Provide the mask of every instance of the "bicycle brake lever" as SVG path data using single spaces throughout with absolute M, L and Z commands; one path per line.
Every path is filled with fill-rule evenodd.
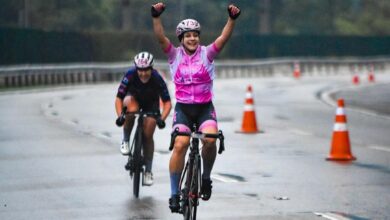
M 169 151 L 173 151 L 172 150 L 174 146 L 174 142 L 177 135 L 177 132 L 180 130 L 177 128 L 172 132 L 171 136 L 171 140 L 169 148 Z
M 225 150 L 224 143 L 224 137 L 222 132 L 220 129 L 219 134 L 220 145 L 219 147 L 218 154 L 223 154 L 221 153 Z

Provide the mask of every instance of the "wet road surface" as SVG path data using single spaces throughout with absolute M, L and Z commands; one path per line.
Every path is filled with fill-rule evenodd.
M 351 163 L 337 163 L 324 161 L 329 152 L 335 108 L 317 99 L 318 92 L 350 85 L 347 78 L 314 77 L 297 80 L 283 77 L 250 79 L 218 80 L 215 84 L 215 103 L 219 119 L 219 125 L 226 137 L 226 152 L 218 156 L 213 172 L 214 189 L 211 201 L 200 203 L 198 219 L 390 219 L 390 153 L 389 120 L 347 110 L 353 154 L 359 159 Z M 156 149 L 154 167 L 155 185 L 141 188 L 140 199 L 133 199 L 131 181 L 123 167 L 127 159 L 119 154 L 121 130 L 114 125 L 115 116 L 113 106 L 117 85 L 113 83 L 93 86 L 84 86 L 2 93 L 0 97 L 0 219 L 181 219 L 179 215 L 172 215 L 167 208 L 169 193 L 168 162 L 170 154 L 167 149 L 169 141 L 169 129 L 157 131 L 155 137 Z M 253 85 L 257 123 L 263 133 L 252 135 L 236 133 L 240 129 L 247 84 Z M 170 115 L 167 121 L 169 127 L 172 119 Z

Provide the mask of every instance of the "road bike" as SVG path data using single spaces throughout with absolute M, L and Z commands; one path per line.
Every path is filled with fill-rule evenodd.
M 190 143 L 190 151 L 183 171 L 180 180 L 179 184 L 180 190 L 180 208 L 179 213 L 183 214 L 185 220 L 196 220 L 197 208 L 199 204 L 200 192 L 202 184 L 201 171 L 201 159 L 199 147 L 199 140 L 202 140 L 206 138 L 214 138 L 219 139 L 219 144 L 220 142 L 218 153 L 221 154 L 225 150 L 224 143 L 224 138 L 223 134 L 221 130 L 216 134 L 211 134 L 198 132 L 195 125 L 194 127 L 193 132 L 180 132 L 177 127 L 171 135 L 171 141 L 169 149 L 170 151 L 173 149 L 175 138 L 178 136 L 188 136 L 191 138 Z
M 145 165 L 143 151 L 144 144 L 143 141 L 143 123 L 145 117 L 152 117 L 156 118 L 160 117 L 160 112 L 149 112 L 140 110 L 136 112 L 127 112 L 127 108 L 124 107 L 121 115 L 117 120 L 117 125 L 122 126 L 125 120 L 126 115 L 134 115 L 137 119 L 137 124 L 135 132 L 131 144 L 130 151 L 127 164 L 126 163 L 125 168 L 129 173 L 130 177 L 133 181 L 133 194 L 137 199 L 139 196 L 140 187 L 141 179 L 141 174 L 143 178 L 143 174 L 145 170 Z M 144 181 L 142 180 L 142 186 Z

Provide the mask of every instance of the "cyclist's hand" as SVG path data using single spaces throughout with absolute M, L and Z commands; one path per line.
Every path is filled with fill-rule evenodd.
M 239 16 L 241 12 L 241 10 L 239 8 L 232 4 L 230 4 L 227 9 L 228 11 L 229 17 L 233 19 L 234 20 L 239 17 Z
M 120 127 L 124 124 L 125 120 L 125 116 L 124 118 L 122 115 L 120 116 L 116 119 L 116 124 L 119 128 Z
M 158 17 L 162 14 L 165 9 L 165 4 L 160 2 L 161 3 L 159 3 L 152 5 L 151 9 L 151 13 L 152 17 L 158 18 L 156 17 Z
M 166 125 L 164 119 L 163 121 L 160 117 L 156 119 L 156 122 L 159 129 L 161 129 L 165 128 Z

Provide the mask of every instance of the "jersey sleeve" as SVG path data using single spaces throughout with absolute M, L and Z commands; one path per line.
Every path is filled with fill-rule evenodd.
M 129 72 L 127 72 L 122 79 L 122 80 L 119 86 L 117 93 L 117 97 L 123 100 L 126 95 L 128 87 L 129 81 Z
M 170 43 L 170 44 L 166 50 L 164 52 L 168 57 L 168 61 L 171 65 L 174 61 L 177 53 L 177 47 L 176 49 L 172 43 Z
M 168 89 L 166 83 L 160 74 L 156 71 L 156 78 L 158 83 L 159 89 L 159 95 L 162 101 L 165 102 L 171 100 L 170 97 Z
M 215 42 L 207 46 L 207 57 L 210 63 L 211 62 L 215 59 L 215 57 L 220 53 L 220 49 L 218 49 L 215 43 Z

